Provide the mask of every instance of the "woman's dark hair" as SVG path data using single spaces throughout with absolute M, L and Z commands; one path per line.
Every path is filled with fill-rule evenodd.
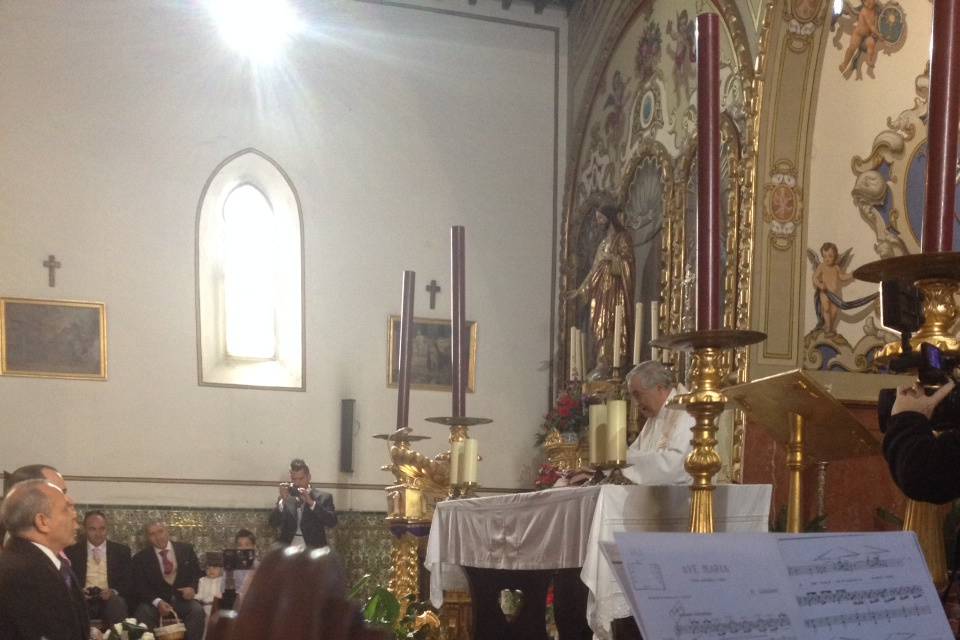
M 300 550 L 290 547 L 273 551 L 267 555 L 256 570 L 245 595 L 230 640 L 262 640 L 266 638 L 282 638 L 289 640 L 386 640 L 387 636 L 378 631 L 366 628 L 360 615 L 358 606 L 346 599 L 345 572 L 339 559 L 327 548 Z
M 616 205 L 608 205 L 599 206 L 597 210 L 618 230 L 623 230 L 624 228 L 620 216 L 622 209 Z

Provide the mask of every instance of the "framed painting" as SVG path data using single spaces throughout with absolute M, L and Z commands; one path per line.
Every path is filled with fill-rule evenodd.
M 10 298 L 0 298 L 0 374 L 10 376 L 103 380 L 107 378 L 107 360 L 105 307 L 104 303 Z
M 452 390 L 451 359 L 451 324 L 449 320 L 437 319 L 414 318 L 412 337 L 411 388 L 433 390 L 448 391 Z M 392 315 L 388 320 L 388 352 L 387 381 L 388 387 L 396 387 L 398 383 L 399 367 L 400 316 Z M 477 325 L 476 321 L 467 321 L 467 333 L 469 338 L 467 391 L 474 392 L 476 385 Z

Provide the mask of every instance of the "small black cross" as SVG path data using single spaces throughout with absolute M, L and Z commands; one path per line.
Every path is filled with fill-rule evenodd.
M 51 253 L 46 261 L 43 262 L 43 266 L 47 268 L 49 272 L 48 277 L 48 281 L 49 287 L 55 287 L 55 270 L 62 266 L 60 262 L 56 260 L 55 256 Z
M 436 294 L 441 291 L 441 287 L 437 285 L 436 280 L 431 280 L 430 284 L 424 288 L 429 292 L 430 296 L 430 309 L 435 309 Z

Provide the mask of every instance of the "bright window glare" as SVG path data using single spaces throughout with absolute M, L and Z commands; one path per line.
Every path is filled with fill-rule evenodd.
M 248 183 L 234 189 L 225 200 L 223 211 L 225 227 L 224 278 L 224 309 L 226 336 L 226 351 L 229 356 L 246 358 L 269 359 L 276 357 L 277 346 L 276 329 L 276 304 L 274 294 L 274 216 L 271 206 L 261 191 Z
M 281 51 L 290 39 L 303 29 L 303 24 L 292 7 L 284 0 L 207 0 L 208 9 L 214 18 L 221 35 L 230 47 L 255 62 L 269 62 Z

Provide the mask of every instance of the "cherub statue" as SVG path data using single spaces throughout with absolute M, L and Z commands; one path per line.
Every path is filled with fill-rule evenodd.
M 681 103 L 691 92 L 690 84 L 696 59 L 695 22 L 689 18 L 688 10 L 684 9 L 677 13 L 676 26 L 674 31 L 673 22 L 668 20 L 666 34 L 673 41 L 667 43 L 666 48 L 668 55 L 673 59 L 674 90 L 677 102 Z

